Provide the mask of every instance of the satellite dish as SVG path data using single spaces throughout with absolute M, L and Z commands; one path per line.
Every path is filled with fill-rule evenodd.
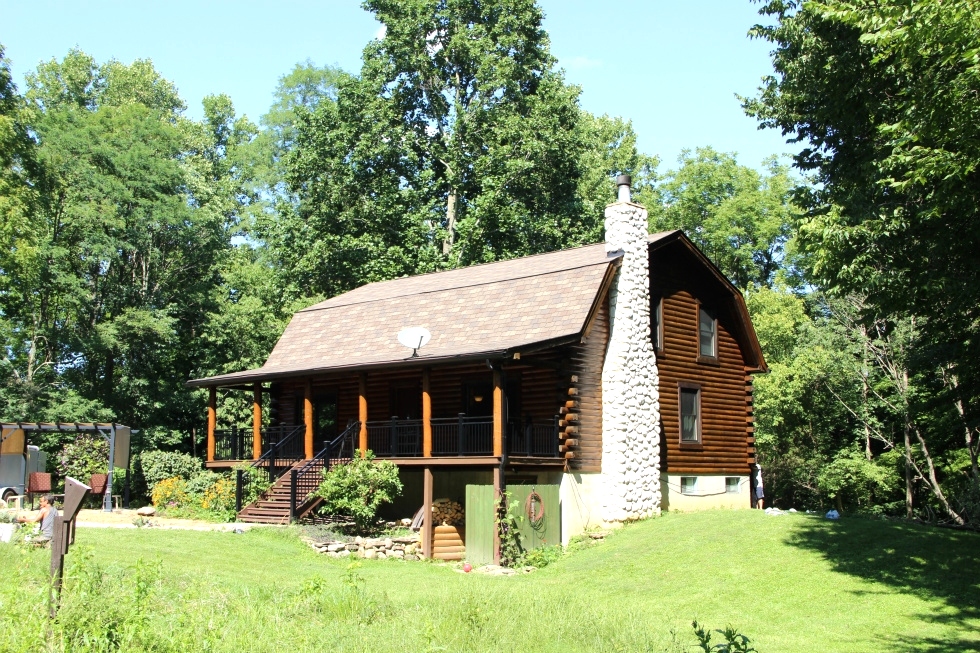
M 422 327 L 408 327 L 398 332 L 397 337 L 398 341 L 404 346 L 413 350 L 412 357 L 418 357 L 417 351 L 423 346 L 428 343 L 431 338 L 430 332 L 426 329 Z

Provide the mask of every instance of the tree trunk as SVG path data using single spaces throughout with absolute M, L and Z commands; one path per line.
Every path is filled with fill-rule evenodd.
M 447 201 L 447 235 L 443 243 L 443 254 L 448 255 L 451 251 L 454 244 L 455 238 L 456 210 L 457 202 L 457 193 L 455 189 L 451 189 Z
M 980 483 L 980 468 L 978 468 L 978 449 L 977 444 L 974 440 L 972 430 L 966 420 L 964 406 L 958 388 L 958 377 L 953 373 L 950 377 L 950 382 L 956 396 L 955 405 L 965 436 L 966 446 L 970 456 L 971 470 L 971 475 L 974 483 Z
M 960 515 L 953 510 L 947 499 L 942 491 L 935 473 L 935 466 L 924 440 L 918 427 L 915 427 L 915 433 L 928 467 L 928 482 L 932 491 L 950 517 L 959 525 L 964 525 L 965 521 Z
M 911 519 L 913 515 L 912 494 L 912 478 L 911 474 L 912 468 L 911 447 L 909 431 L 909 427 L 906 423 L 904 431 L 905 461 L 906 504 L 906 510 L 907 518 Z

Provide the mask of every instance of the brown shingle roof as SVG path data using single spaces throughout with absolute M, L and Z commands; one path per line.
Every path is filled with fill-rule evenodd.
M 297 312 L 262 368 L 190 381 L 193 386 L 251 382 L 309 372 L 348 368 L 363 368 L 403 362 L 412 354 L 395 339 L 399 330 L 409 326 L 423 326 L 433 334 L 431 340 L 419 353 L 422 362 L 492 354 L 580 336 L 617 255 L 606 253 L 604 244 L 600 244 L 522 258 L 369 284 Z

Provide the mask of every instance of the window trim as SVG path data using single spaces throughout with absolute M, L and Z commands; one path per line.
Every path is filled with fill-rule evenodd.
M 651 301 L 651 317 L 656 316 L 656 337 L 653 343 L 653 348 L 656 353 L 662 353 L 664 349 L 664 332 L 663 313 L 664 297 L 661 295 L 653 295 Z M 651 324 L 651 339 L 654 334 L 653 324 Z M 651 323 L 654 321 L 651 319 Z
M 704 307 L 700 300 L 695 301 L 696 311 L 696 329 L 697 351 L 697 362 L 702 364 L 719 365 L 720 363 L 718 354 L 719 344 L 719 339 L 718 320 L 714 312 Z M 701 354 L 701 315 L 702 311 L 712 320 L 713 334 L 713 355 L 709 356 Z
M 678 442 L 680 447 L 699 450 L 703 449 L 703 425 L 702 402 L 702 388 L 700 384 L 682 381 L 678 383 Z M 697 441 L 683 440 L 683 395 L 685 390 L 691 391 L 695 391 L 697 414 Z

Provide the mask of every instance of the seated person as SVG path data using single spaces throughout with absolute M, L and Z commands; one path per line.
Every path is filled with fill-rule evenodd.
M 48 494 L 41 497 L 40 502 L 40 510 L 38 514 L 32 517 L 24 516 L 18 516 L 17 521 L 21 523 L 35 523 L 40 522 L 40 532 L 38 536 L 31 539 L 31 544 L 40 546 L 49 543 L 53 537 L 54 524 L 57 511 L 53 504 L 54 500 L 52 495 Z

